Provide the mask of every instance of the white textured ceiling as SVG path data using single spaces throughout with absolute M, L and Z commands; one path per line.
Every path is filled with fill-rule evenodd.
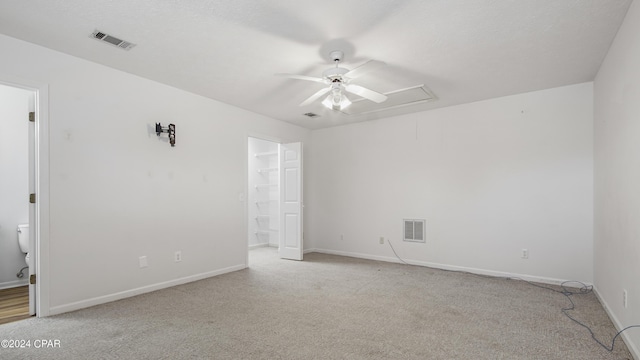
M 593 80 L 632 0 L 270 0 L 1 0 L 0 5 L 0 33 L 109 66 L 268 116 L 314 129 L 385 117 Z M 276 77 L 275 72 L 318 76 L 330 66 L 329 53 L 332 49 L 345 52 L 344 67 L 353 68 L 370 59 L 385 61 L 387 66 L 353 82 L 383 93 L 424 83 L 439 99 L 433 102 L 363 115 L 348 115 L 325 109 L 318 103 L 303 108 L 297 105 L 320 88 L 322 84 Z M 89 38 L 95 28 L 138 45 L 130 51 L 124 51 Z M 302 116 L 306 111 L 322 115 L 312 119 Z

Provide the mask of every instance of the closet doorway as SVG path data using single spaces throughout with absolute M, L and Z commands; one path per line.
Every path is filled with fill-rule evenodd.
M 248 241 L 249 251 L 262 247 L 278 248 L 278 256 L 283 259 L 302 260 L 303 241 L 302 228 L 302 143 L 283 144 L 255 137 L 248 137 L 247 221 Z

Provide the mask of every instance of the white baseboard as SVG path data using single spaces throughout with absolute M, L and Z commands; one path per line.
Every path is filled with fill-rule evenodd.
M 3 289 L 13 288 L 16 287 L 28 285 L 28 279 L 24 279 L 20 280 L 17 280 L 5 282 L 0 283 L 0 290 Z
M 97 297 L 80 301 L 62 305 L 51 307 L 48 315 L 55 315 L 77 310 L 122 299 L 162 289 L 187 283 L 235 271 L 241 270 L 246 268 L 246 263 L 237 265 L 217 270 L 185 277 L 164 282 L 116 293 Z
M 619 331 L 625 328 L 619 320 L 612 311 L 609 305 L 599 293 L 596 287 L 594 285 L 593 291 L 605 310 L 607 314 L 614 324 L 617 330 Z M 624 341 L 635 360 L 640 360 L 640 350 L 637 345 L 630 339 L 627 332 L 623 332 L 620 336 Z
M 447 265 L 443 264 L 404 259 L 407 264 L 445 270 L 465 272 L 476 274 L 496 277 L 517 279 L 553 285 L 559 285 L 569 280 L 528 275 L 522 274 L 503 272 L 465 267 Z M 315 248 L 306 250 L 305 253 L 310 252 L 315 252 L 343 256 L 397 263 L 403 263 L 402 261 L 395 257 L 380 256 L 361 253 L 340 251 L 324 249 L 319 249 Z M 585 283 L 585 285 L 592 285 L 589 283 Z

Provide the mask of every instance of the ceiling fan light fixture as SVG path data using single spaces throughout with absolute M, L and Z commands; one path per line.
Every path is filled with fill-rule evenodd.
M 332 95 L 329 95 L 322 101 L 322 105 L 329 109 L 333 109 L 333 100 L 332 102 L 333 97 Z
M 342 95 L 342 99 L 340 103 L 340 110 L 343 110 L 352 104 L 352 102 L 348 99 L 346 95 Z
M 348 99 L 346 95 L 344 95 L 341 90 L 335 89 L 322 101 L 322 105 L 329 109 L 336 110 L 343 110 L 353 103 Z

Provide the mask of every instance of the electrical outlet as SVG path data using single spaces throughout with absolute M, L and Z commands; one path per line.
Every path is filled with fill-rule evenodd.
M 144 268 L 148 267 L 147 257 L 145 256 L 140 256 L 139 259 L 139 266 L 140 268 Z
M 379 240 L 379 244 L 384 244 L 384 237 L 380 237 Z
M 176 262 L 180 262 L 182 260 L 181 251 L 176 251 L 174 255 L 174 261 Z
M 523 259 L 527 259 L 529 258 L 529 254 L 528 249 L 522 249 L 521 254 L 521 258 Z
M 628 301 L 628 297 L 627 290 L 625 289 L 623 289 L 623 307 L 626 308 L 627 308 Z
M 340 236 L 340 240 L 343 241 L 344 240 L 344 236 L 342 233 Z

